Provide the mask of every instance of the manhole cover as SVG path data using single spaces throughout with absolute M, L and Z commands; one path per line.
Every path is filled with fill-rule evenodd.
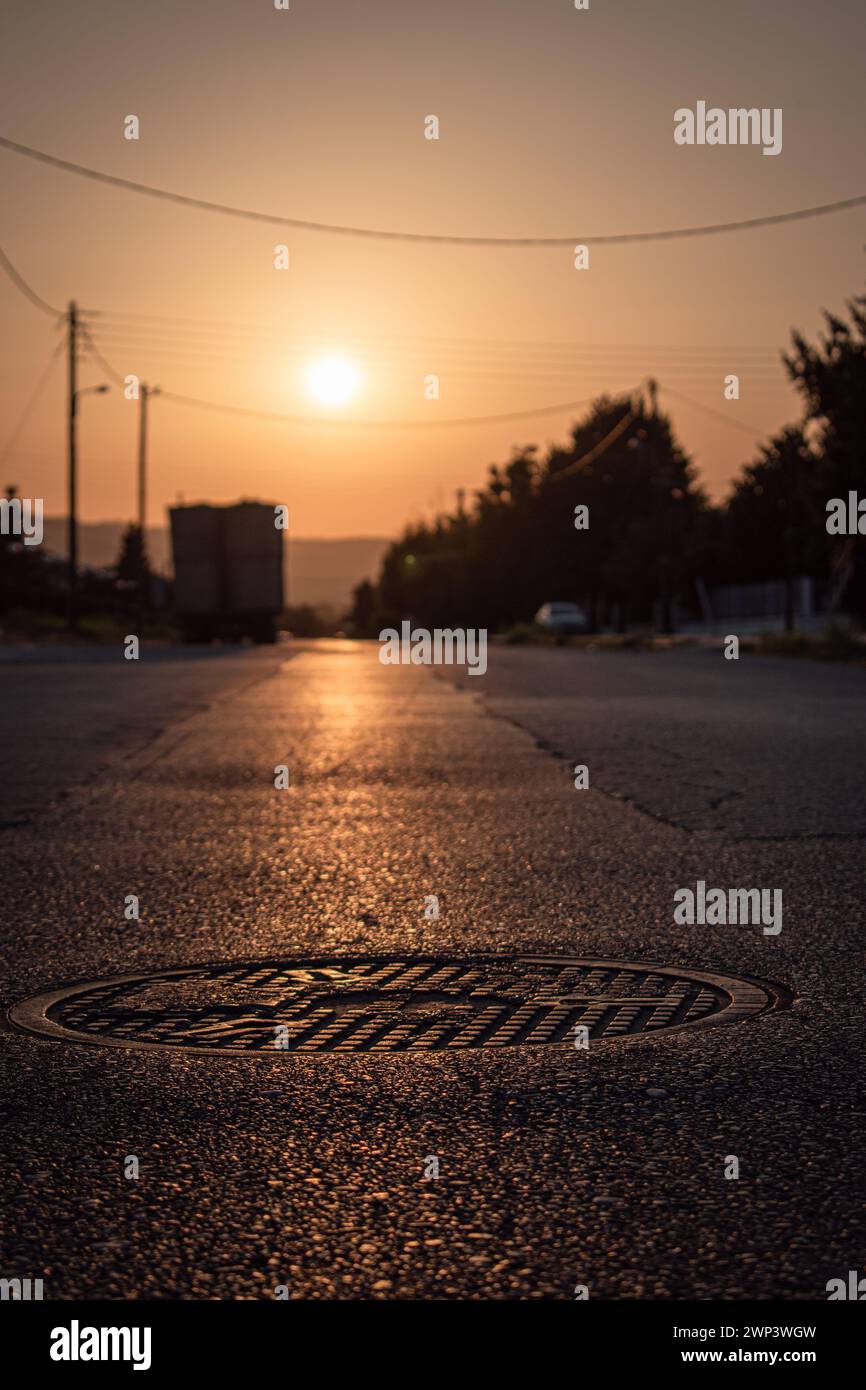
M 18 1027 L 55 1038 L 117 1047 L 190 1049 L 198 1051 L 273 1056 L 276 1048 L 308 1053 L 391 1052 L 554 1045 L 573 1047 L 575 1026 L 587 1027 L 590 1044 L 745 1018 L 777 1002 L 771 988 L 731 977 L 636 963 L 537 956 L 476 956 L 453 959 L 408 956 L 270 960 L 204 965 L 74 985 L 16 1004 L 8 1015 Z

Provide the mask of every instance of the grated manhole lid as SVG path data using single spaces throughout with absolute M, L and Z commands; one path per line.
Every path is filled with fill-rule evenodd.
M 775 1003 L 770 987 L 729 976 L 646 964 L 540 956 L 467 956 L 459 958 L 408 956 L 260 960 L 199 965 L 67 986 L 19 1003 L 8 1011 L 11 1021 L 25 1030 L 57 1039 L 117 1047 L 186 1049 L 209 1053 L 273 1056 L 276 1049 L 308 1053 L 376 1053 L 551 1045 L 574 1047 L 575 1027 L 586 1026 L 590 1044 L 742 1019 Z

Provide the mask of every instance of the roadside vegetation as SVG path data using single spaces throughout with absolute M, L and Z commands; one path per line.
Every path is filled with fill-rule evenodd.
M 847 317 L 825 313 L 825 330 L 814 345 L 797 332 L 782 360 L 803 405 L 802 419 L 779 430 L 742 469 L 724 503 L 712 506 L 697 479 L 697 470 L 677 439 L 671 417 L 658 409 L 652 382 L 637 398 L 601 396 L 572 428 L 569 442 L 541 454 L 533 443 L 515 449 L 507 463 L 490 465 L 487 483 L 469 500 L 459 492 L 454 509 L 408 529 L 387 551 L 377 580 L 356 587 L 349 630 L 371 636 L 409 616 L 423 627 L 484 627 L 514 642 L 533 640 L 531 622 L 541 603 L 571 601 L 585 609 L 591 632 L 673 631 L 675 611 L 702 619 L 701 595 L 713 587 L 779 581 L 785 586 L 787 630 L 795 626 L 795 584 L 800 575 L 813 578 L 822 610 L 850 615 L 859 626 L 866 622 L 866 540 L 860 535 L 828 535 L 828 501 L 866 490 L 866 295 L 849 301 Z M 839 638 L 795 642 L 792 649 L 840 652 Z M 579 509 L 589 524 L 576 530 Z

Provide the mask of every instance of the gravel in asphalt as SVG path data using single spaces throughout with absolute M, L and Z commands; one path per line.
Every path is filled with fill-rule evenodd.
M 595 1298 L 823 1298 L 826 1282 L 863 1262 L 861 1005 L 863 884 L 862 712 L 866 673 L 777 661 L 731 670 L 705 653 L 652 656 L 493 648 L 484 680 L 378 664 L 373 644 L 324 642 L 198 664 L 144 658 L 135 670 L 75 665 L 54 674 L 62 700 L 32 663 L 18 667 L 4 762 L 13 792 L 5 846 L 3 1006 L 60 983 L 212 960 L 304 954 L 529 952 L 656 962 L 780 981 L 796 994 L 793 1006 L 746 1022 L 581 1050 L 538 1047 L 411 1054 L 238 1057 L 112 1050 L 1 1032 L 3 1206 L 0 1275 L 44 1278 L 46 1298 L 271 1298 L 278 1284 L 296 1298 L 570 1299 L 579 1283 Z M 676 926 L 672 893 L 701 879 L 713 885 L 783 888 L 784 930 L 773 938 L 754 926 Z M 574 790 L 572 763 L 589 764 L 590 790 Z M 141 921 L 123 919 L 124 895 L 141 897 Z M 290 789 L 274 790 L 276 765 L 290 767 Z M 426 895 L 440 897 L 439 920 L 424 917 Z M 139 1157 L 139 1179 L 124 1178 L 126 1156 Z M 724 1178 L 727 1156 L 739 1157 L 740 1179 Z M 428 1157 L 439 1157 L 440 1178 L 424 1179 Z M 30 710 L 24 739 L 14 711 Z

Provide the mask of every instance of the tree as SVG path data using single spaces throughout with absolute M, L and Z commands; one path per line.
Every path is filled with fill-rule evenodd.
M 651 621 L 656 600 L 664 629 L 672 629 L 674 601 L 684 595 L 695 570 L 694 538 L 696 519 L 707 503 L 696 483 L 694 467 L 675 439 L 669 419 L 651 402 L 603 397 L 594 404 L 586 419 L 572 430 L 572 448 L 551 450 L 542 491 L 544 530 L 549 541 L 546 597 L 577 601 L 587 607 L 594 630 L 607 619 L 621 628 L 631 621 Z M 574 506 L 589 507 L 589 530 L 574 532 Z M 567 585 L 566 591 L 553 590 L 556 583 Z
M 407 530 L 385 555 L 378 588 L 380 609 L 390 627 L 406 617 L 430 627 L 444 625 L 484 626 L 493 630 L 531 619 L 543 601 L 568 600 L 584 604 L 595 628 L 612 617 L 622 626 L 628 621 L 653 619 L 653 599 L 658 599 L 664 625 L 671 627 L 674 600 L 683 593 L 695 567 L 693 533 L 707 503 L 695 483 L 693 466 L 676 442 L 669 420 L 651 404 L 602 396 L 573 430 L 570 446 L 554 448 L 540 461 L 534 445 L 516 447 L 506 465 L 493 464 L 469 511 L 460 496 L 455 513 Z M 575 507 L 589 507 L 589 528 L 575 529 Z
M 146 590 L 146 584 L 149 573 L 149 569 L 143 535 L 138 525 L 130 524 L 123 533 L 120 553 L 116 567 L 118 579 L 140 586 L 143 594 Z
M 785 629 L 793 632 L 795 624 L 794 580 L 798 575 L 813 574 L 826 568 L 828 541 L 824 524 L 823 498 L 826 486 L 820 459 L 811 450 L 801 426 L 788 426 L 761 448 L 759 460 L 745 467 L 742 477 L 737 480 L 727 506 L 726 518 L 730 552 L 737 554 L 738 578 L 752 580 L 785 579 Z
M 858 296 L 846 303 L 850 321 L 824 311 L 825 331 L 813 346 L 798 331 L 792 334 L 793 350 L 783 358 L 788 373 L 804 401 L 807 419 L 815 422 L 825 505 L 831 497 L 847 497 L 848 490 L 863 492 L 866 487 L 866 296 Z M 837 596 L 847 587 L 847 605 L 862 619 L 866 618 L 866 547 L 859 537 L 837 538 L 831 549 L 831 568 L 844 579 Z
M 365 637 L 374 635 L 372 622 L 377 600 L 376 591 L 372 583 L 365 579 L 352 589 L 353 602 L 348 621 L 354 631 L 358 636 Z

